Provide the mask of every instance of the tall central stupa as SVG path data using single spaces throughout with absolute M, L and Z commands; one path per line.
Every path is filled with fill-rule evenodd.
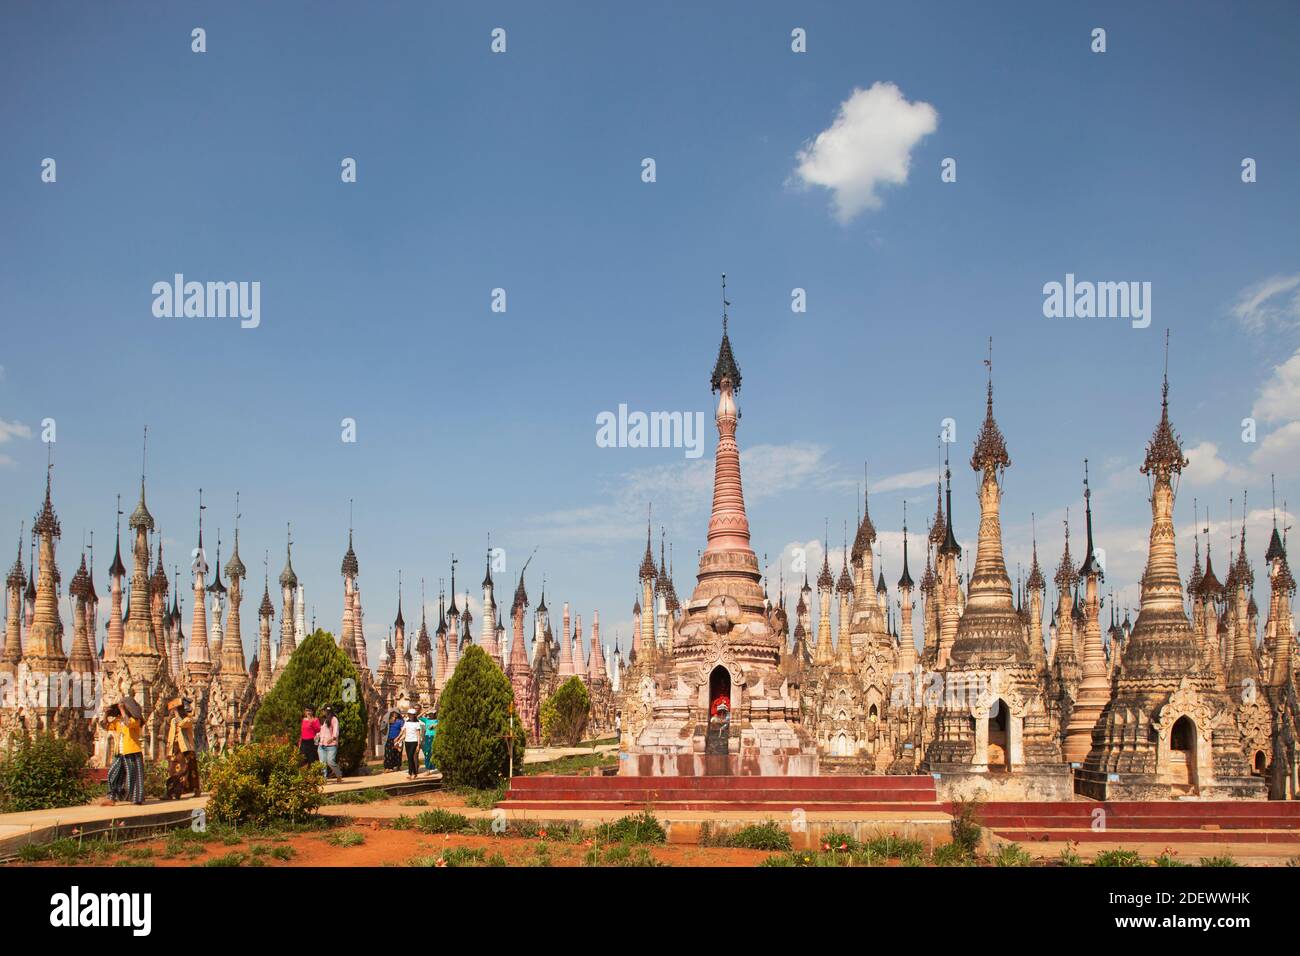
M 729 340 L 724 298 L 723 334 L 710 383 L 718 398 L 715 417 L 718 434 L 711 515 L 694 591 L 684 606 L 682 621 L 670 642 L 662 646 L 652 633 L 638 643 L 636 661 L 624 679 L 623 727 L 621 773 L 632 775 L 811 775 L 817 773 L 816 748 L 802 726 L 798 690 L 789 684 L 780 669 L 781 639 L 770 626 L 758 559 L 751 547 L 736 437 L 739 415 L 736 400 L 742 378 Z M 648 549 L 646 561 L 653 577 L 653 560 Z

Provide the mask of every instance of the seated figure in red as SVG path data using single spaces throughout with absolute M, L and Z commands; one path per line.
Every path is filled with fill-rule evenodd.
M 729 713 L 730 706 L 729 695 L 725 694 L 719 694 L 712 702 L 710 708 L 710 716 L 717 716 L 720 708 Z

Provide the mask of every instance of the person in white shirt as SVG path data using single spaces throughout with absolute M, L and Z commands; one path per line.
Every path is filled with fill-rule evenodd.
M 402 738 L 408 765 L 408 777 L 413 779 L 417 777 L 419 770 L 417 760 L 417 754 L 420 750 L 425 731 L 422 723 L 418 718 L 417 708 L 410 708 L 402 729 Z

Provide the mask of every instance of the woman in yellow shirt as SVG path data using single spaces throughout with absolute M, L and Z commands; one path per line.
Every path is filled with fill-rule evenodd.
M 134 804 L 142 804 L 144 800 L 144 768 L 142 751 L 140 743 L 141 731 L 141 722 L 129 709 L 119 704 L 112 704 L 106 710 L 102 726 L 108 731 L 117 733 L 120 762 L 116 761 L 110 771 L 108 782 L 108 795 L 111 804 L 128 796 Z

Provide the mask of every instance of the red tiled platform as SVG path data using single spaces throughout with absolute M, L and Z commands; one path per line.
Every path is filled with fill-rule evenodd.
M 1146 843 L 1223 843 L 1300 844 L 1300 803 L 1275 801 L 1188 801 L 1142 802 L 1119 801 L 1115 802 L 1037 803 L 988 803 L 979 807 L 978 821 L 1002 838 L 1022 842 L 1042 841 L 1121 844 Z M 1103 827 L 1094 828 L 1094 812 L 1104 810 Z
M 533 776 L 515 778 L 500 806 L 527 809 L 551 808 L 560 803 L 583 809 L 618 809 L 643 807 L 647 805 L 695 810 L 723 810 L 819 808 L 851 809 L 865 811 L 902 809 L 902 805 L 922 804 L 929 809 L 939 809 L 933 779 L 927 775 L 903 776 L 872 776 L 780 777 L 744 776 L 660 777 L 593 777 Z
M 1227 829 L 1280 829 L 1300 831 L 1300 801 L 1225 801 L 1101 802 L 1082 801 L 1067 803 L 1006 802 L 981 804 L 977 812 L 978 820 L 989 828 L 1092 828 L 1097 809 L 1103 810 L 1106 830 L 1125 829 L 1197 828 L 1209 825 Z

